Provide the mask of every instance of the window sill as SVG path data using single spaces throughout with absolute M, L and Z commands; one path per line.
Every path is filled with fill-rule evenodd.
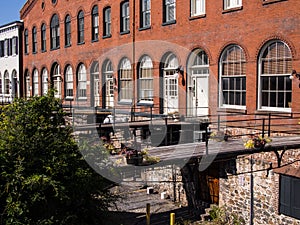
M 71 47 L 71 44 L 67 44 L 69 45 L 65 45 L 65 48 L 67 48 Z
M 47 52 L 47 50 L 42 50 L 41 53 L 43 53 Z
M 139 30 L 140 31 L 151 29 L 151 26 L 148 26 L 144 27 L 140 27 Z
M 137 105 L 138 106 L 144 106 L 153 107 L 154 103 L 153 105 L 153 101 L 148 101 L 142 100 L 138 102 Z
M 101 38 L 105 39 L 110 38 L 113 36 L 110 34 L 109 35 L 105 35 Z
M 222 14 L 224 14 L 232 12 L 239 11 L 243 9 L 243 6 L 239 6 L 241 7 L 237 7 L 226 9 L 225 8 L 222 12 Z
M 51 48 L 51 51 L 57 50 L 61 48 L 59 47 L 55 47 L 57 48 Z
M 86 43 L 84 42 L 79 42 L 81 43 L 77 43 L 77 45 L 84 45 Z
M 176 20 L 173 20 L 165 22 L 162 24 L 162 26 L 166 26 L 174 24 L 176 24 Z
M 34 55 L 38 53 L 36 51 L 31 53 L 34 54 Z
M 80 101 L 86 101 L 87 99 L 87 97 L 78 97 L 77 100 Z
M 206 17 L 206 14 L 203 14 L 199 15 L 191 16 L 190 15 L 189 20 L 194 20 L 204 18 Z
M 288 0 L 263 0 L 263 3 L 261 4 L 266 5 L 276 3 L 286 1 Z
M 131 105 L 132 103 L 132 101 L 130 100 L 122 100 L 118 101 L 118 104 L 121 105 Z
M 95 39 L 90 41 L 93 43 L 100 41 L 98 40 L 100 39 Z
M 129 31 L 123 31 L 119 33 L 121 34 L 119 35 L 123 35 L 128 34 L 131 32 Z
M 69 96 L 67 97 L 65 97 L 65 101 L 73 101 L 75 99 L 73 97 Z
M 221 112 L 232 113 L 247 114 L 247 112 L 246 108 L 227 108 L 223 106 L 223 107 L 218 108 L 217 112 Z
M 255 113 L 260 114 L 265 114 L 274 113 L 279 114 L 277 113 L 284 114 L 288 114 L 292 113 L 292 109 L 290 108 L 276 108 L 278 109 L 274 108 L 269 108 L 271 109 L 265 108 L 260 108 L 262 109 L 257 109 L 255 112 Z

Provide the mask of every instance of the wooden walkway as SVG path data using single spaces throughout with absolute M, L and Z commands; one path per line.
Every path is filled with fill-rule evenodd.
M 268 144 L 263 148 L 259 149 L 245 149 L 244 144 L 242 138 L 236 139 L 230 139 L 227 141 L 217 141 L 209 140 L 207 148 L 205 142 L 183 144 L 168 146 L 157 147 L 149 149 L 149 154 L 155 156 L 159 157 L 162 161 L 181 160 L 195 158 L 201 158 L 210 155 L 210 156 L 214 155 L 218 158 L 228 158 L 239 155 L 251 154 L 255 153 L 275 151 L 293 149 L 300 149 L 300 136 L 283 136 L 281 137 L 272 137 L 272 143 Z

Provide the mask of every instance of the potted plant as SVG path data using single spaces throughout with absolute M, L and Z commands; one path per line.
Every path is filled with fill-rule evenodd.
M 271 142 L 273 140 L 271 139 L 267 136 L 262 137 L 262 135 L 258 135 L 256 134 L 254 135 L 250 135 L 250 137 L 244 144 L 245 148 L 247 149 L 260 148 L 264 148 L 266 144 Z
M 136 150 L 127 150 L 126 153 L 126 160 L 127 164 L 140 165 L 143 163 L 143 155 L 141 155 L 141 153 Z

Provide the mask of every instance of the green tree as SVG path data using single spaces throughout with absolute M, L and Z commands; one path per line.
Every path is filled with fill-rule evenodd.
M 79 149 L 70 126 L 64 124 L 64 113 L 60 105 L 60 101 L 53 97 L 53 90 L 48 95 L 29 99 L 18 99 L 1 109 L 0 130 L 0 224 L 28 224 L 32 225 L 39 224 L 66 224 L 70 225 L 81 224 L 101 224 L 101 212 L 105 212 L 117 198 L 108 191 L 109 182 L 94 171 L 85 161 Z M 84 151 L 100 151 L 97 146 Z

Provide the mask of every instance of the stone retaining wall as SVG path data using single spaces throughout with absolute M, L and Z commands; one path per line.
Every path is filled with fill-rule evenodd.
M 241 216 L 246 220 L 246 224 L 250 224 L 251 215 L 253 219 L 253 224 L 284 225 L 299 225 L 300 221 L 290 217 L 280 214 L 279 213 L 279 179 L 280 175 L 275 173 L 270 168 L 271 162 L 274 168 L 277 160 L 274 153 L 262 153 L 260 154 L 253 154 L 252 156 L 240 157 L 236 160 L 237 174 L 233 175 L 228 174 L 228 179 L 220 179 L 220 199 L 219 206 L 224 205 L 228 211 L 236 213 Z M 299 159 L 300 154 L 298 150 L 286 151 L 283 158 L 282 165 Z M 251 213 L 251 203 L 253 205 L 253 209 Z

